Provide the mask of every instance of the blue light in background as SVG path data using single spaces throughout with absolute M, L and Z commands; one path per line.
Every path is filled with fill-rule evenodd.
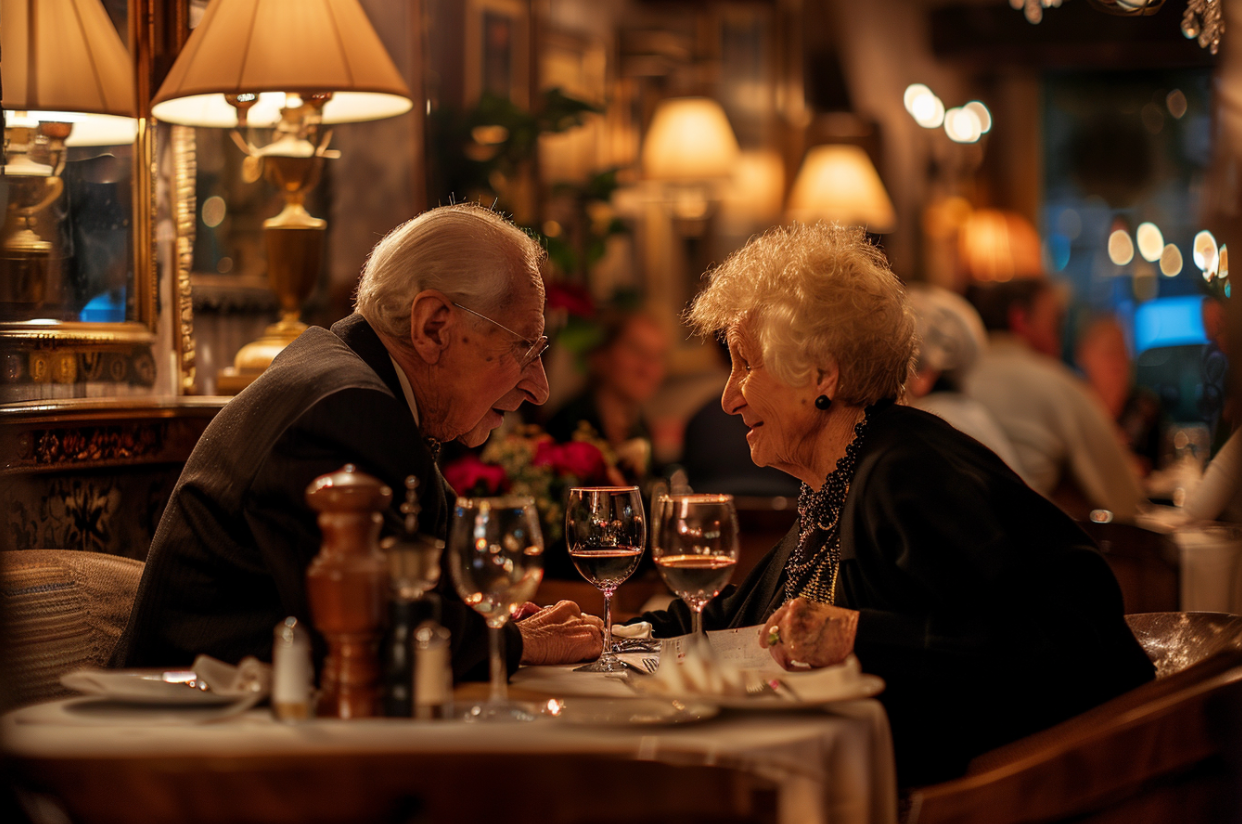
M 1203 298 L 1199 296 L 1183 296 L 1156 299 L 1139 305 L 1134 313 L 1134 341 L 1136 354 L 1155 347 L 1201 344 L 1208 343 L 1204 328 L 1201 309 Z

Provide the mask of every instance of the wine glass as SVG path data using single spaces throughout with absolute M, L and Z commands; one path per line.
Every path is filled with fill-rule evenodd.
M 542 578 L 543 539 L 534 502 L 530 497 L 507 496 L 495 498 L 458 498 L 455 504 L 450 532 L 450 569 L 455 586 L 463 601 L 482 615 L 488 627 L 490 646 L 490 694 L 487 702 L 469 707 L 462 716 L 468 720 L 532 720 L 537 716 L 529 705 L 508 700 L 502 628 L 510 618 L 512 609 L 532 599 Z
M 702 494 L 673 494 L 660 496 L 656 504 L 656 538 L 653 548 L 653 558 L 665 582 L 692 610 L 693 635 L 702 635 L 702 611 L 708 602 L 717 595 L 730 579 L 739 555 L 737 516 L 732 495 Z
M 603 593 L 604 601 L 603 651 L 599 660 L 574 670 L 590 672 L 621 672 L 627 667 L 612 651 L 611 599 L 616 589 L 633 574 L 639 563 L 646 541 L 646 527 L 641 494 L 636 486 L 624 487 L 594 487 L 574 488 L 570 491 L 566 509 L 566 538 L 569 554 L 579 573 Z

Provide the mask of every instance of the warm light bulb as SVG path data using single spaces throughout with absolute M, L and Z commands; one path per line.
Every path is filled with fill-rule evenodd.
M 1165 246 L 1160 258 L 1160 268 L 1162 273 L 1167 277 L 1174 277 L 1180 273 L 1183 267 L 1183 257 L 1176 245 L 1170 243 Z
M 946 111 L 944 118 L 944 128 L 950 139 L 959 143 L 972 143 L 978 141 L 982 133 L 981 124 L 976 114 L 972 111 L 963 107 L 958 107 Z
M 1136 231 L 1138 250 L 1141 256 L 1149 262 L 1155 262 L 1160 259 L 1164 246 L 1164 240 L 1160 229 L 1154 224 L 1150 222 L 1141 223 Z
M 1127 231 L 1118 228 L 1110 234 L 1108 242 L 1108 253 L 1111 261 L 1118 266 L 1128 265 L 1134 258 L 1134 245 Z
M 915 115 L 914 106 L 915 100 L 924 95 L 934 96 L 929 87 L 920 83 L 916 83 L 908 86 L 905 91 L 903 98 L 904 105 L 906 109 L 911 115 Z
M 989 110 L 981 101 L 970 101 L 963 108 L 974 113 L 980 125 L 981 134 L 986 134 L 992 129 L 992 118 Z
M 917 123 L 922 127 L 932 129 L 940 127 L 944 120 L 945 110 L 942 101 L 931 92 L 917 96 L 912 105 L 912 114 Z
M 1217 269 L 1218 250 L 1216 241 L 1211 232 L 1205 230 L 1196 234 L 1193 243 L 1192 254 L 1195 265 L 1204 272 L 1205 279 L 1209 280 L 1214 277 Z

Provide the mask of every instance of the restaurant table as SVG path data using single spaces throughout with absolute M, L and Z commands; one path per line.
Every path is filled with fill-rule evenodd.
M 415 722 L 401 719 L 313 720 L 297 724 L 278 723 L 263 708 L 211 723 L 189 723 L 184 710 L 129 707 L 79 698 L 29 706 L 10 712 L 0 720 L 0 733 L 18 785 L 59 798 L 76 821 L 171 820 L 346 820 L 350 811 L 333 808 L 401 790 L 402 775 L 413 778 L 436 766 L 443 774 L 429 779 L 474 804 L 497 792 L 511 794 L 513 806 L 546 805 L 538 820 L 559 821 L 553 813 L 560 787 L 597 793 L 600 813 L 575 820 L 610 820 L 609 812 L 642 813 L 644 786 L 627 786 L 625 766 L 654 762 L 664 774 L 686 768 L 727 767 L 770 787 L 774 805 L 769 820 L 806 824 L 891 824 L 896 821 L 895 773 L 887 717 L 877 700 L 861 699 L 794 711 L 726 711 L 708 720 L 683 724 L 615 726 L 573 725 L 551 718 L 524 723 Z M 675 803 L 685 812 L 716 810 L 722 800 L 686 784 L 686 797 L 678 797 L 676 784 L 649 802 L 655 814 Z M 497 778 L 512 770 L 521 770 L 518 792 Z M 460 820 L 471 820 L 464 803 Z M 401 820 L 442 820 L 434 816 Z

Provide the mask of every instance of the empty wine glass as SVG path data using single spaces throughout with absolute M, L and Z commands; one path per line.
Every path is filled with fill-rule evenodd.
M 508 701 L 502 627 L 510 618 L 511 610 L 533 598 L 542 577 L 543 538 L 533 500 L 528 497 L 509 496 L 496 498 L 457 498 L 450 528 L 450 568 L 455 587 L 465 603 L 481 614 L 487 623 L 490 645 L 490 694 L 487 702 L 469 707 L 462 716 L 468 720 L 532 720 L 537 717 L 531 705 Z
M 641 495 L 637 487 L 589 487 L 571 489 L 566 507 L 566 538 L 570 556 L 579 573 L 602 592 L 604 599 L 604 622 L 603 651 L 598 661 L 578 668 L 574 671 L 599 672 L 619 672 L 626 668 L 612 650 L 611 599 L 616 589 L 633 574 L 639 563 L 646 541 L 646 528 Z
M 655 563 L 668 587 L 688 605 L 692 611 L 693 635 L 702 635 L 702 609 L 729 582 L 738 558 L 738 523 L 732 495 L 710 494 L 674 494 L 659 496 L 653 516 L 657 521 L 656 538 L 652 551 Z

